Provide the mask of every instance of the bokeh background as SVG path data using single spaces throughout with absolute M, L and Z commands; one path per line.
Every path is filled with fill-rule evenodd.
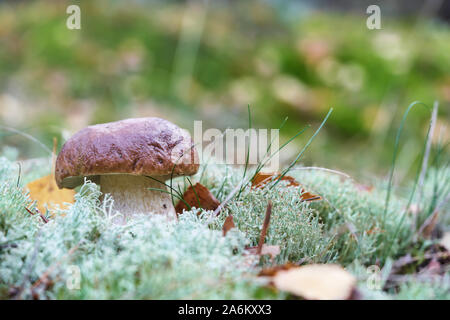
M 419 100 L 431 106 L 435 100 L 439 102 L 439 115 L 434 142 L 448 141 L 450 124 L 450 48 L 449 1 L 284 1 L 280 0 L 212 1 L 61 1 L 15 1 L 0 1 L 0 147 L 6 155 L 15 147 L 21 160 L 48 156 L 43 147 L 23 135 L 31 135 L 51 149 L 53 137 L 57 137 L 60 144 L 73 133 L 87 125 L 133 117 L 158 116 L 168 119 L 192 131 L 194 120 L 204 120 L 204 128 L 246 128 L 248 123 L 247 104 L 251 107 L 253 125 L 258 128 L 278 128 L 285 117 L 290 117 L 280 134 L 282 143 L 308 124 L 312 127 L 291 143 L 281 154 L 283 161 L 291 160 L 313 133 L 331 106 L 335 111 L 302 160 L 305 165 L 315 165 L 343 170 L 357 176 L 386 175 L 390 165 L 396 131 L 404 111 L 411 102 Z M 418 106 L 409 116 L 399 151 L 398 172 L 401 177 L 408 177 L 418 163 L 429 122 L 430 110 Z M 81 8 L 81 30 L 66 29 L 66 7 L 77 3 Z M 366 26 L 366 7 L 377 3 L 381 9 L 381 30 L 369 30 Z

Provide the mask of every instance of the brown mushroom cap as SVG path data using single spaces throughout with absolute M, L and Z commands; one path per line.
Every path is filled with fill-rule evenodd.
M 198 155 L 188 132 L 168 121 L 158 118 L 135 118 L 109 123 L 94 125 L 81 130 L 69 139 L 64 145 L 56 160 L 55 171 L 55 178 L 59 188 L 73 188 L 83 183 L 83 178 L 87 177 L 95 181 L 98 175 L 123 174 L 170 177 L 173 171 L 173 176 L 192 175 L 199 170 Z

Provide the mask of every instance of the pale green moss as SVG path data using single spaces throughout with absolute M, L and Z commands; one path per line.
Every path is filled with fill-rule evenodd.
M 384 221 L 384 191 L 376 188 L 370 192 L 362 191 L 351 181 L 328 173 L 308 171 L 291 172 L 308 190 L 324 197 L 323 201 L 308 203 L 299 201 L 301 188 L 285 188 L 282 184 L 270 191 L 245 188 L 239 197 L 233 198 L 217 218 L 212 218 L 212 212 L 204 212 L 199 215 L 196 209 L 182 215 L 178 222 L 168 222 L 159 217 L 139 217 L 125 226 L 112 225 L 112 199 L 107 197 L 104 203 L 99 202 L 100 191 L 94 183 L 86 182 L 76 196 L 76 202 L 65 211 L 55 211 L 56 217 L 45 225 L 37 215 L 32 216 L 23 208 L 32 206 L 32 202 L 22 188 L 27 176 L 21 178 L 22 185 L 17 186 L 17 164 L 0 157 L 0 298 L 11 298 L 11 294 L 21 293 L 20 298 L 32 298 L 32 293 L 42 299 L 202 299 L 231 299 L 282 298 L 286 296 L 266 288 L 264 280 L 256 277 L 259 268 L 249 268 L 242 253 L 245 247 L 257 245 L 268 200 L 273 202 L 272 218 L 265 243 L 280 246 L 281 252 L 275 263 L 294 262 L 340 263 L 357 277 L 365 298 L 375 299 L 396 298 L 446 298 L 445 290 L 429 283 L 416 283 L 412 280 L 400 286 L 398 293 L 391 290 L 386 292 L 366 288 L 367 266 L 377 262 L 389 261 L 408 252 L 412 243 L 411 215 L 407 215 L 402 225 L 398 228 L 407 200 L 399 196 L 393 196 Z M 193 184 L 200 179 L 222 202 L 241 180 L 243 171 L 224 166 L 210 165 L 193 178 Z M 76 266 L 81 272 L 80 290 L 70 290 L 66 283 L 72 279 L 71 266 Z M 232 214 L 237 227 L 223 237 L 221 230 L 225 216 Z M 37 286 L 32 292 L 31 288 L 47 271 L 53 283 L 51 287 Z M 430 198 L 432 184 L 426 182 L 425 200 Z M 391 243 L 390 258 L 385 255 L 386 243 Z M 262 265 L 271 265 L 269 259 L 262 259 Z M 180 190 L 187 186 L 179 179 L 175 186 L 181 181 Z

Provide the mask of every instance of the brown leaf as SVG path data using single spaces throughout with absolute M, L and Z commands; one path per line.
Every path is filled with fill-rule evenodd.
M 59 189 L 56 184 L 53 173 L 49 175 L 41 178 L 31 182 L 26 185 L 26 188 L 28 188 L 31 199 L 37 201 L 37 207 L 41 213 L 46 213 L 46 207 L 50 210 L 55 208 L 58 204 L 62 209 L 68 208 L 67 207 L 66 203 L 74 203 L 74 197 L 75 193 L 74 190 L 68 189 Z
M 258 172 L 252 180 L 252 188 L 264 188 L 268 183 L 272 181 L 276 181 L 282 175 L 278 173 L 264 173 Z M 302 192 L 301 199 L 304 201 L 315 201 L 322 200 L 322 197 L 311 193 L 307 192 L 302 188 L 301 190 Z M 301 185 L 292 177 L 286 175 L 281 178 L 281 181 L 288 181 L 287 187 L 298 187 Z
M 318 195 L 315 195 L 309 192 L 305 192 L 303 188 L 301 197 L 302 201 L 307 201 L 309 202 L 314 201 L 318 201 L 322 200 L 322 197 Z
M 222 229 L 223 233 L 223 236 L 227 236 L 226 235 L 230 229 L 235 228 L 235 225 L 233 220 L 233 216 L 232 215 L 228 215 L 224 222 L 224 224 Z
M 280 174 L 276 173 L 263 173 L 259 172 L 253 177 L 252 182 L 252 187 L 257 188 L 263 188 L 265 185 L 273 180 L 273 181 L 277 180 L 280 176 Z M 294 177 L 284 175 L 281 179 L 282 181 L 286 181 L 290 182 L 286 185 L 289 187 L 296 187 L 301 185 L 293 178 Z
M 215 210 L 221 204 L 210 191 L 206 187 L 199 183 L 194 186 L 190 186 L 186 191 L 183 196 L 184 201 L 188 203 L 190 207 L 202 208 L 206 210 Z M 184 202 L 180 200 L 176 206 L 175 209 L 178 214 L 182 214 L 184 210 L 189 210 L 188 206 Z
M 280 290 L 288 292 L 296 296 L 311 300 L 344 300 L 351 299 L 356 289 L 356 279 L 349 273 L 339 265 L 325 264 L 312 264 L 277 272 L 272 280 L 275 287 Z

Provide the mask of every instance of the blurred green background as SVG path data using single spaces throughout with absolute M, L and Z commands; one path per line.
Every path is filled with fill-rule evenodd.
M 53 136 L 60 142 L 87 125 L 132 117 L 159 116 L 170 120 L 192 131 L 194 120 L 204 120 L 203 128 L 247 128 L 247 104 L 251 106 L 254 127 L 277 129 L 286 116 L 290 118 L 281 133 L 281 144 L 309 123 L 311 128 L 291 143 L 282 154 L 283 161 L 291 160 L 313 133 L 331 106 L 335 110 L 326 125 L 303 158 L 303 163 L 343 170 L 356 175 L 385 175 L 389 170 L 395 135 L 403 113 L 411 102 L 419 100 L 431 106 L 435 100 L 440 102 L 439 116 L 434 143 L 448 141 L 450 116 L 450 28 L 448 22 L 439 19 L 439 6 L 434 12 L 415 10 L 404 12 L 381 6 L 382 30 L 369 30 L 366 26 L 366 2 L 353 2 L 349 8 L 328 10 L 311 2 L 293 1 L 65 1 L 0 1 L 0 125 L 0 147 L 16 147 L 22 159 L 46 156 L 45 151 L 36 143 L 6 128 L 13 128 L 37 138 L 51 149 Z M 419 107 L 410 114 L 402 139 L 398 162 L 399 176 L 407 177 L 418 163 L 430 116 L 430 110 Z M 81 8 L 81 30 L 66 29 L 66 7 L 77 3 Z

